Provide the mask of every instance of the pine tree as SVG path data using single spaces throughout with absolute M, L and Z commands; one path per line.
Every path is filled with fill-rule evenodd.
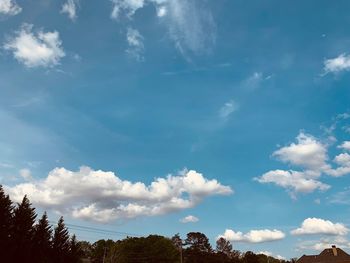
M 12 217 L 13 207 L 12 203 L 8 195 L 6 195 L 1 184 L 0 187 L 0 256 L 0 261 L 7 262 L 9 261 L 9 257 L 11 234 L 10 230 L 12 229 L 11 225 L 12 221 Z
M 69 235 L 68 230 L 65 225 L 64 222 L 63 217 L 60 217 L 57 226 L 54 231 L 54 235 L 52 243 L 52 252 L 53 252 L 52 256 L 53 262 L 58 263 L 62 263 L 67 262 L 69 251 L 70 244 L 69 243 Z
M 80 247 L 79 243 L 78 243 L 75 235 L 74 234 L 70 240 L 69 260 L 69 263 L 77 263 L 81 261 L 80 258 L 81 260 L 82 255 L 82 251 Z
M 50 258 L 51 248 L 51 242 L 52 232 L 50 224 L 49 226 L 48 218 L 46 213 L 45 211 L 42 217 L 34 228 L 33 242 L 33 248 L 32 252 L 33 256 L 33 261 L 38 263 L 47 262 L 48 262 Z
M 32 208 L 31 203 L 25 195 L 22 201 L 14 210 L 14 211 L 11 242 L 12 246 L 12 256 L 15 262 L 28 262 L 31 258 L 32 241 L 33 237 L 34 230 L 33 226 L 35 222 L 36 217 L 35 208 Z

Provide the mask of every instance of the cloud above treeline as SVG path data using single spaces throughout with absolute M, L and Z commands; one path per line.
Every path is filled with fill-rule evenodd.
M 129 181 L 120 179 L 117 175 L 112 172 L 106 172 L 99 170 L 95 171 L 88 167 L 82 167 L 77 171 L 71 171 L 64 168 L 57 168 L 51 171 L 45 179 L 28 182 L 5 188 L 14 201 L 20 201 L 26 193 L 34 205 L 44 208 L 55 210 L 67 215 L 67 214 L 80 219 L 101 222 L 107 222 L 120 219 L 133 218 L 143 216 L 155 216 L 186 209 L 196 206 L 206 198 L 213 195 L 229 195 L 234 192 L 229 186 L 225 186 L 214 179 L 210 180 L 194 170 L 184 171 L 176 175 L 169 175 L 164 178 L 157 178 L 149 185 L 139 182 L 134 183 Z
M 317 218 L 307 218 L 302 222 L 301 227 L 298 228 L 291 231 L 291 234 L 296 235 L 305 235 L 316 234 L 335 235 L 342 236 L 348 234 L 349 230 L 344 224 L 340 223 L 334 223 L 328 220 L 321 219 Z
M 275 229 L 271 230 L 267 229 L 259 230 L 250 230 L 250 231 L 246 233 L 238 232 L 240 231 L 236 232 L 235 231 L 230 229 L 226 229 L 224 233 L 224 234 L 218 236 L 217 239 L 218 239 L 222 237 L 231 242 L 236 242 L 255 243 L 259 243 L 275 241 L 279 240 L 284 239 L 286 235 L 281 231 Z
M 317 190 L 324 191 L 328 190 L 331 186 L 320 181 L 321 175 L 326 175 L 334 177 L 339 177 L 350 174 L 350 155 L 346 152 L 340 153 L 333 158 L 333 164 L 330 163 L 328 152 L 329 150 L 330 144 L 304 132 L 300 132 L 296 139 L 296 141 L 275 151 L 272 155 L 273 157 L 289 166 L 298 168 L 298 170 L 291 169 L 289 170 L 279 169 L 268 171 L 261 176 L 253 179 L 263 184 L 272 183 L 280 187 L 285 188 L 290 195 L 295 198 L 297 193 L 310 193 Z M 347 145 L 347 141 L 345 141 L 336 148 L 346 151 L 348 150 Z

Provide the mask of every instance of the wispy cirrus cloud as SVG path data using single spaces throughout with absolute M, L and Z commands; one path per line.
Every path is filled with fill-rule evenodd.
M 134 58 L 138 61 L 143 61 L 144 59 L 143 53 L 144 51 L 143 36 L 140 34 L 138 30 L 134 29 L 129 27 L 127 30 L 127 36 L 126 36 L 128 44 L 128 47 L 126 51 L 130 56 Z
M 233 115 L 233 113 L 238 110 L 239 106 L 234 100 L 231 100 L 227 102 L 220 108 L 219 113 L 220 118 L 224 120 L 228 119 L 232 113 Z
M 135 13 L 143 8 L 147 5 L 153 5 L 155 8 L 155 14 L 167 30 L 167 35 L 172 41 L 181 54 L 187 57 L 191 54 L 200 54 L 207 53 L 215 43 L 216 35 L 216 25 L 211 11 L 204 2 L 195 0 L 112 0 L 113 6 L 111 14 L 111 18 L 116 20 L 127 19 L 133 19 Z

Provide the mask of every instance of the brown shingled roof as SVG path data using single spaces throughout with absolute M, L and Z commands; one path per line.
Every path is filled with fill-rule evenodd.
M 319 255 L 304 255 L 300 258 L 297 261 L 297 263 L 344 263 L 350 263 L 350 255 L 346 253 L 346 252 L 339 248 L 335 248 L 337 252 L 337 255 L 335 256 L 331 247 L 330 249 L 326 249 L 322 251 Z

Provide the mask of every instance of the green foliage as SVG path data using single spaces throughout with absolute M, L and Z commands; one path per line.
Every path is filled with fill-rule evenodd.
M 209 242 L 209 240 L 203 233 L 197 232 L 191 232 L 187 234 L 187 237 L 185 241 L 185 245 L 188 246 L 189 249 L 192 250 L 199 252 L 209 253 L 212 252 L 212 248 Z
M 106 256 L 111 250 L 114 245 L 114 241 L 109 239 L 110 240 L 99 240 L 95 242 L 92 246 L 91 254 L 91 258 L 93 263 L 102 263 L 104 258 L 106 258 Z
M 116 243 L 109 254 L 106 262 L 131 263 L 173 263 L 180 262 L 180 257 L 178 249 L 174 245 L 170 239 L 161 236 L 155 235 L 151 235 L 147 237 L 135 238 L 127 238 L 123 240 Z

